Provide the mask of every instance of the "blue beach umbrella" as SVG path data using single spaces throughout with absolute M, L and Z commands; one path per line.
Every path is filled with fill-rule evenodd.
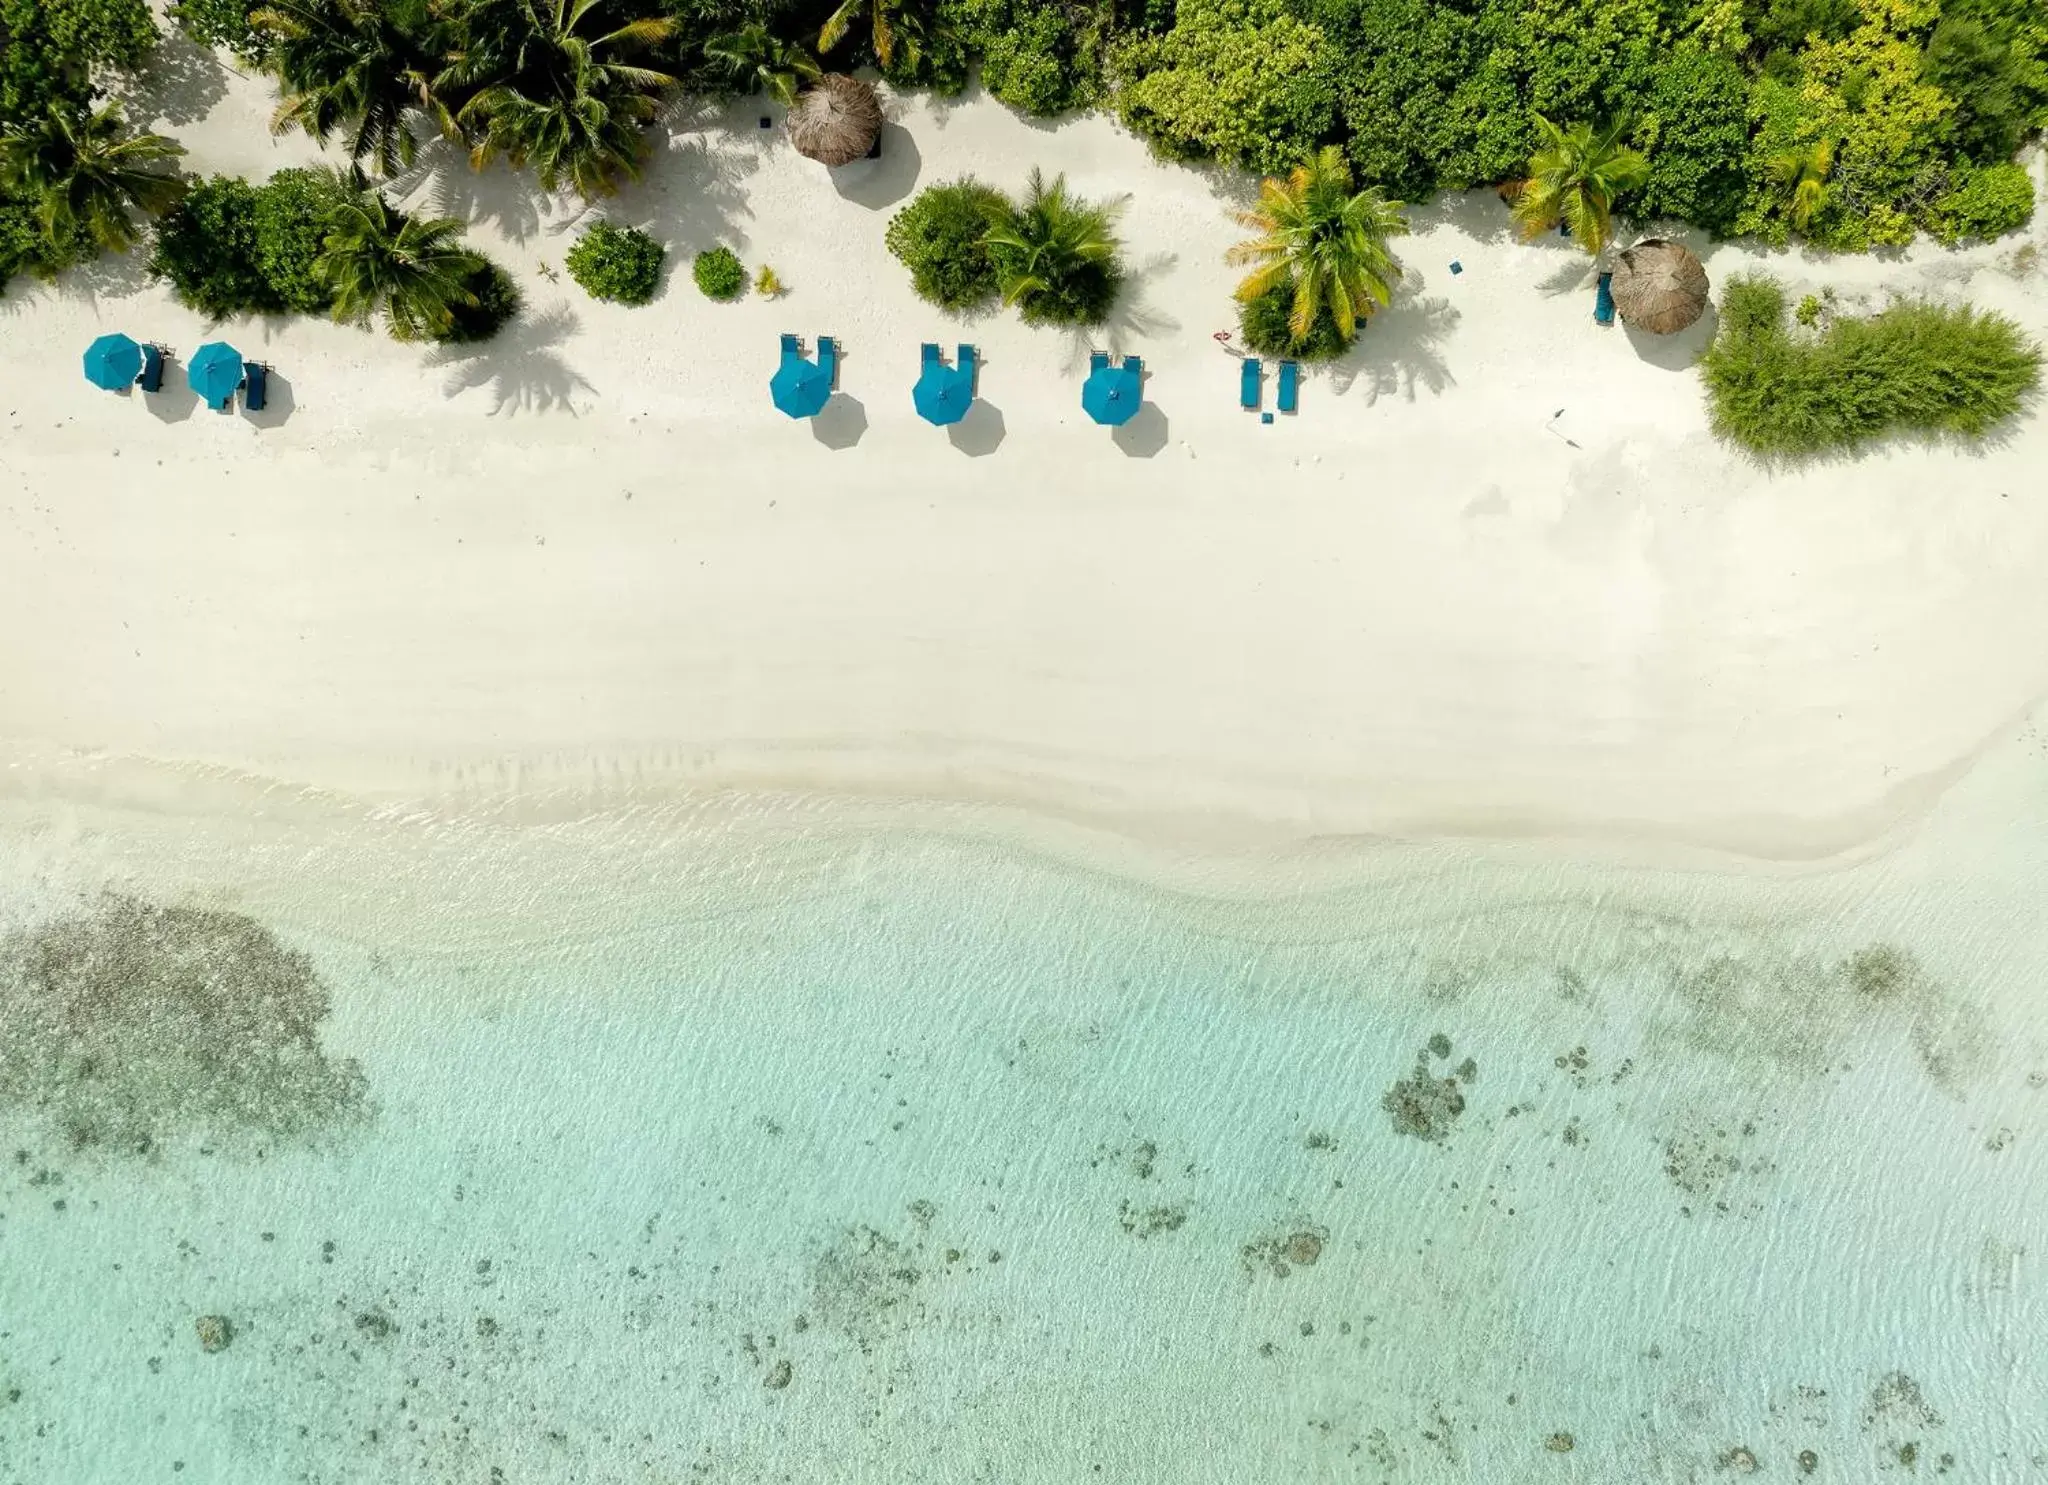
M 244 379 L 244 363 L 240 353 L 224 342 L 209 342 L 199 347 L 186 364 L 186 377 L 191 388 L 212 408 L 218 410 L 224 407 Z
M 83 357 L 85 377 L 94 385 L 105 390 L 118 390 L 135 382 L 141 373 L 142 353 L 139 344 L 122 333 L 110 333 L 98 337 L 88 348 Z
M 771 398 L 776 408 L 793 418 L 802 419 L 815 416 L 823 410 L 831 395 L 831 375 L 823 366 L 799 356 L 785 355 L 771 381 Z
M 1084 382 L 1081 401 L 1085 411 L 1098 423 L 1113 426 L 1124 424 L 1135 416 L 1143 399 L 1141 376 L 1135 368 L 1103 365 L 1092 370 Z
M 945 426 L 959 422 L 966 414 L 974 401 L 972 372 L 965 368 L 945 365 L 942 361 L 925 364 L 913 389 L 913 403 L 919 415 L 936 426 Z

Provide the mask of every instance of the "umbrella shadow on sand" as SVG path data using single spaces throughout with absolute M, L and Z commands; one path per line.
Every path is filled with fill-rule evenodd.
M 910 193 L 920 176 L 922 160 L 914 137 L 899 125 L 883 123 L 879 137 L 880 154 L 877 158 L 860 160 L 830 171 L 834 188 L 842 198 L 872 210 L 882 210 L 894 205 Z
M 1714 338 L 1718 323 L 1718 310 L 1710 303 L 1693 324 L 1676 333 L 1659 334 L 1624 325 L 1628 341 L 1644 363 L 1670 371 L 1687 371 L 1696 364 Z
M 1150 458 L 1156 456 L 1168 443 L 1170 430 L 1169 421 L 1162 409 L 1150 401 L 1142 404 L 1136 414 L 1127 422 L 1116 427 L 1111 434 L 1112 440 L 1129 458 Z
M 834 393 L 821 412 L 811 419 L 813 436 L 828 449 L 841 450 L 853 447 L 863 438 L 869 425 L 865 405 L 849 394 Z
M 947 437 L 954 447 L 970 457 L 983 457 L 994 453 L 1007 435 L 1006 421 L 999 407 L 984 399 L 975 401 L 961 421 L 947 427 Z
M 201 399 L 188 383 L 183 363 L 174 362 L 166 353 L 160 388 L 156 393 L 142 393 L 145 404 L 158 420 L 167 424 L 181 423 L 190 420 L 201 407 Z

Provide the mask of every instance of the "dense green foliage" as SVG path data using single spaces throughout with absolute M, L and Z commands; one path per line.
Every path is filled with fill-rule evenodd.
M 0 0 L 0 134 L 7 138 L 0 190 L 0 289 L 18 271 L 48 277 L 107 248 L 120 249 L 135 233 L 131 212 L 155 210 L 175 193 L 149 177 L 163 176 L 176 150 L 145 132 L 126 130 L 102 97 L 114 74 L 144 65 L 159 38 L 147 0 Z
M 328 313 L 334 292 L 316 265 L 335 210 L 346 195 L 346 187 L 325 171 L 283 170 L 260 188 L 234 177 L 215 177 L 193 187 L 183 200 L 157 223 L 149 268 L 154 275 L 169 281 L 180 302 L 214 319 L 249 313 Z
M 1238 297 L 1239 337 L 1246 348 L 1259 354 L 1308 361 L 1330 360 L 1342 356 L 1350 347 L 1351 339 L 1340 332 L 1328 304 L 1320 305 L 1305 337 L 1295 334 L 1295 293 L 1292 284 L 1281 283 L 1252 298 Z
M 910 270 L 915 293 L 927 301 L 954 312 L 974 309 L 993 299 L 999 290 L 995 268 L 985 241 L 990 224 L 1005 219 L 1013 208 L 1000 191 L 965 176 L 959 180 L 927 187 L 890 220 L 885 239 L 891 253 Z
M 1386 200 L 1375 188 L 1354 191 L 1352 173 L 1342 149 L 1330 145 L 1286 178 L 1264 180 L 1256 208 L 1235 214 L 1237 222 L 1258 234 L 1230 251 L 1227 261 L 1253 267 L 1236 292 L 1241 305 L 1259 305 L 1258 318 L 1240 317 L 1249 337 L 1255 330 L 1262 350 L 1333 354 L 1349 345 L 1361 321 L 1386 304 L 1401 271 L 1387 245 L 1390 238 L 1408 231 L 1399 203 Z M 1289 302 L 1286 343 L 1276 348 L 1267 321 L 1267 303 L 1283 290 Z
M 692 277 L 699 290 L 707 297 L 716 301 L 728 301 L 738 298 L 744 291 L 748 282 L 748 275 L 740 259 L 728 248 L 720 246 L 698 254 L 692 265 Z
M 462 283 L 467 294 L 448 305 L 449 323 L 435 338 L 443 344 L 471 344 L 488 340 L 517 315 L 523 303 L 523 295 L 509 275 L 499 266 L 476 254 L 476 262 Z
M 201 45 L 229 50 L 244 64 L 259 67 L 267 65 L 272 43 L 271 33 L 258 28 L 251 17 L 262 1 L 242 0 L 175 0 L 168 8 L 168 15 L 186 35 Z
M 1749 276 L 1725 284 L 1720 331 L 1701 364 L 1716 433 L 1762 454 L 1798 456 L 1848 449 L 1888 433 L 1981 435 L 2028 404 L 2039 388 L 2042 352 L 2012 322 L 1998 315 L 1903 301 L 1869 318 L 1837 318 L 1815 333 L 1788 328 L 1784 290 L 1770 278 Z
M 655 238 L 636 228 L 620 228 L 600 221 L 588 228 L 566 254 L 564 262 L 569 274 L 591 297 L 631 305 L 646 304 L 658 290 L 665 249 Z
M 382 314 L 394 338 L 454 341 L 486 338 L 519 308 L 519 291 L 501 271 L 459 241 L 460 223 L 409 218 L 360 177 L 290 168 L 259 187 L 234 177 L 216 177 L 197 184 L 156 223 L 149 270 L 170 283 L 179 301 L 214 319 L 250 313 L 332 313 L 337 319 L 364 324 Z
M 1034 167 L 1024 197 L 1008 215 L 997 219 L 986 235 L 988 253 L 1005 303 L 1017 307 L 1026 324 L 1091 326 L 1105 323 L 1122 287 L 1124 272 L 1114 226 L 1120 207 L 1081 200 L 1069 193 L 1063 175 L 1048 183 Z
M 89 111 L 56 102 L 37 119 L 0 128 L 0 187 L 32 208 L 48 251 L 61 254 L 84 242 L 114 253 L 126 251 L 138 235 L 134 213 L 160 213 L 183 195 L 183 183 L 168 167 L 184 152 L 179 145 L 149 132 L 131 133 L 125 128 L 118 102 Z

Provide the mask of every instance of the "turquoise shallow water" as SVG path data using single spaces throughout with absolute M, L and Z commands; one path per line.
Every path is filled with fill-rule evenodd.
M 513 828 L 387 820 L 221 833 L 193 821 L 13 827 L 16 932 L 105 886 L 242 913 L 308 956 L 334 1001 L 323 1044 L 362 1063 L 371 1115 L 293 1139 L 200 1129 L 139 1156 L 71 1145 L 16 1107 L 0 1172 L 0 1485 L 105 1481 L 371 1482 L 1709 1481 L 1734 1478 L 2047 1480 L 2048 1046 L 2032 996 L 2044 964 L 2037 855 L 1985 850 L 1969 874 L 1931 872 L 1917 856 L 1806 881 L 1621 874 L 1418 850 L 1228 898 L 1137 885 L 985 841 L 879 829 L 717 830 L 669 817 Z M 196 1319 L 229 1319 L 227 1347 L 203 1349 Z

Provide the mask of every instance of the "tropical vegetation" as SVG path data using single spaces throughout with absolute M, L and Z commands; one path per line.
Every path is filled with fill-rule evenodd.
M 1362 321 L 1387 303 L 1401 272 L 1387 241 L 1408 231 L 1401 205 L 1372 188 L 1354 190 L 1351 166 L 1340 148 L 1328 146 L 1284 178 L 1263 181 L 1257 205 L 1234 216 L 1257 235 L 1231 249 L 1227 261 L 1253 269 L 1237 287 L 1241 328 L 1251 349 L 1312 359 L 1338 354 L 1352 342 Z M 1274 325 L 1272 309 L 1285 300 L 1284 326 Z
M 1541 142 L 1530 162 L 1528 177 L 1516 184 L 1511 215 L 1525 238 L 1562 226 L 1585 251 L 1597 257 L 1611 240 L 1614 203 L 1619 197 L 1646 184 L 1651 170 L 1646 156 L 1622 142 L 1623 126 L 1614 123 L 1598 130 L 1584 121 L 1561 127 L 1539 114 L 1533 117 Z
M 213 319 L 255 313 L 327 314 L 345 322 L 368 324 L 381 317 L 395 339 L 447 341 L 483 339 L 494 333 L 519 308 L 517 289 L 499 268 L 460 241 L 460 224 L 450 219 L 420 219 L 403 213 L 357 172 L 285 170 L 261 185 L 222 175 L 196 184 L 155 223 L 148 270 L 169 283 L 180 301 Z
M 727 247 L 719 246 L 697 255 L 692 266 L 692 277 L 699 290 L 707 297 L 716 301 L 728 301 L 738 298 L 746 289 L 748 282 L 747 271 L 738 256 Z
M 1017 308 L 1026 324 L 1090 326 L 1105 323 L 1123 285 L 1124 269 L 1114 228 L 1121 205 L 1089 202 L 1071 194 L 1062 175 L 1048 182 L 1036 167 L 1031 171 L 1023 199 L 1008 212 L 995 218 L 984 240 L 1004 303 Z
M 1849 450 L 1887 434 L 1980 437 L 2021 410 L 2038 394 L 2043 351 L 2002 315 L 1904 300 L 1868 317 L 1822 317 L 1820 304 L 1796 316 L 1802 328 L 1788 326 L 1785 292 L 1768 276 L 1732 278 L 1724 287 L 1719 331 L 1700 365 L 1716 433 L 1764 456 L 1802 456 Z
M 659 286 L 665 251 L 661 243 L 643 230 L 598 222 L 587 229 L 565 255 L 564 264 L 572 279 L 594 298 L 630 305 L 643 305 L 653 298 Z

